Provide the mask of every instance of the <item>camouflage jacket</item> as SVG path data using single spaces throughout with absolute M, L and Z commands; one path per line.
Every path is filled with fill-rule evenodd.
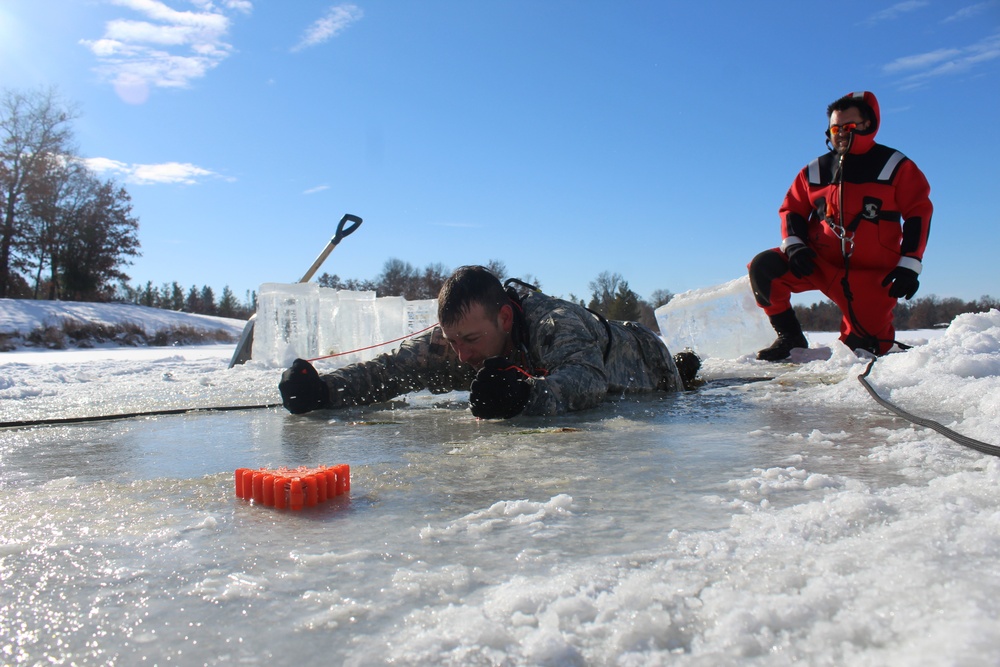
M 515 358 L 511 360 L 532 373 L 530 399 L 522 414 L 535 415 L 558 414 L 598 406 L 607 396 L 632 392 L 679 391 L 683 389 L 682 381 L 667 347 L 655 333 L 638 323 L 610 321 L 598 317 L 579 305 L 536 292 L 529 292 L 522 297 L 520 310 L 515 308 L 517 322 L 514 330 Z M 329 388 L 329 407 L 362 405 L 385 401 L 402 394 L 426 389 L 434 393 L 469 389 L 476 371 L 460 361 L 443 336 L 439 326 L 429 332 L 405 341 L 398 350 L 381 355 L 370 361 L 354 364 L 321 376 Z

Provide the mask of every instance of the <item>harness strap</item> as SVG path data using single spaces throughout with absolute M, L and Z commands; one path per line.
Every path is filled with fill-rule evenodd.
M 828 219 L 828 223 L 840 234 L 842 230 L 842 252 L 844 259 L 844 274 L 841 283 L 847 304 L 848 314 L 852 327 L 858 331 L 864 347 L 873 353 L 878 354 L 881 342 L 886 342 L 900 344 L 896 341 L 882 340 L 868 332 L 858 319 L 853 309 L 853 295 L 849 281 L 851 255 L 853 251 L 853 233 L 848 237 L 848 233 L 855 231 L 863 218 L 860 211 L 847 228 L 843 224 L 844 207 L 844 159 L 846 155 L 842 154 L 839 159 L 836 175 L 839 203 L 839 223 Z
M 607 335 L 607 341 L 603 356 L 603 360 L 606 364 L 609 359 L 612 347 L 612 328 L 607 318 L 601 314 L 589 308 L 585 309 L 592 314 L 604 325 Z

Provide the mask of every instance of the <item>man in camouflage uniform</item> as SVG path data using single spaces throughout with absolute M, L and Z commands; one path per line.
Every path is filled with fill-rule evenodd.
M 494 275 L 481 266 L 460 267 L 444 284 L 438 298 L 439 327 L 404 342 L 398 350 L 320 376 L 308 362 L 298 359 L 283 375 L 279 386 L 286 409 L 297 414 L 315 409 L 362 405 L 385 401 L 405 393 L 426 389 L 436 393 L 469 389 L 472 413 L 479 418 L 508 418 L 519 414 L 550 415 L 596 407 L 610 394 L 682 390 L 693 381 L 700 362 L 692 352 L 680 353 L 677 363 L 656 333 L 635 322 L 611 322 L 573 303 L 528 290 L 505 289 Z

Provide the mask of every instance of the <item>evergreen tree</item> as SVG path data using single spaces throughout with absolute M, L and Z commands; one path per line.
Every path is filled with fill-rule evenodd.
M 201 314 L 214 315 L 218 312 L 217 311 L 213 289 L 207 285 L 202 287 L 199 298 L 201 307 Z
M 188 291 L 185 301 L 184 312 L 199 313 L 202 311 L 199 289 L 193 284 Z
M 627 281 L 619 274 L 605 271 L 589 284 L 592 292 L 588 308 L 612 320 L 618 320 L 639 321 L 641 314 L 643 301 L 629 286 Z
M 171 290 L 167 308 L 176 311 L 180 311 L 184 310 L 185 300 L 183 288 L 175 281 L 171 283 Z
M 223 317 L 233 318 L 238 316 L 239 312 L 239 305 L 229 286 L 227 284 L 223 289 L 218 305 L 217 314 Z
M 619 286 L 612 301 L 609 309 L 606 315 L 609 319 L 615 320 L 632 321 L 639 321 L 641 310 L 641 299 L 634 291 L 629 288 L 627 281 L 623 281 Z
M 624 282 L 624 278 L 620 274 L 604 271 L 597 276 L 594 281 L 589 282 L 589 286 L 591 290 L 591 298 L 587 307 L 596 312 L 608 317 L 620 285 Z
M 139 292 L 139 305 L 142 305 L 150 307 L 154 307 L 156 304 L 155 289 L 153 288 L 152 281 L 147 281 L 146 286 Z

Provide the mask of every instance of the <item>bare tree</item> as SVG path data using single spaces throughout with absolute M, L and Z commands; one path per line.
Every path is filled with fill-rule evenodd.
M 592 281 L 588 285 L 591 291 L 591 299 L 588 305 L 589 308 L 602 314 L 607 315 L 612 306 L 619 288 L 625 281 L 622 275 L 618 273 L 611 273 L 607 271 L 603 271 Z
M 492 259 L 484 266 L 502 282 L 504 281 L 507 276 L 507 267 L 503 261 L 495 259 Z
M 52 164 L 54 157 L 63 159 L 73 154 L 71 123 L 77 113 L 62 103 L 54 89 L 31 92 L 4 90 L 0 95 L 0 297 L 8 297 L 14 284 L 23 280 L 19 272 L 29 268 L 24 246 L 28 242 L 25 215 L 28 193 L 37 183 L 43 170 Z
M 402 296 L 408 300 L 415 298 L 416 284 L 419 279 L 419 274 L 410 263 L 396 258 L 391 258 L 385 262 L 382 272 L 376 280 L 377 287 L 375 291 L 384 296 Z
M 324 272 L 317 278 L 317 282 L 321 287 L 325 287 L 333 289 L 344 289 L 343 284 L 338 274 L 331 274 Z
M 675 295 L 667 289 L 656 289 L 651 295 L 649 301 L 649 305 L 654 309 L 658 308 L 663 305 L 669 302 Z
M 429 265 L 425 268 L 421 279 L 420 292 L 420 298 L 428 299 L 437 298 L 441 288 L 450 274 L 449 270 L 441 263 L 435 263 Z

